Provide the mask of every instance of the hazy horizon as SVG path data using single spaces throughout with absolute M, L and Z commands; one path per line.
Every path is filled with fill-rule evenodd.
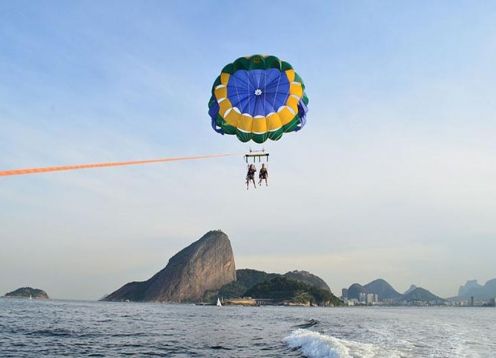
M 348 284 L 341 279 L 334 281 L 332 276 L 324 276 L 320 272 L 325 264 L 325 260 L 334 259 L 338 261 L 346 260 L 346 257 L 338 255 L 311 255 L 311 257 L 303 256 L 296 257 L 290 256 L 279 256 L 276 263 L 267 262 L 271 259 L 263 256 L 246 256 L 239 258 L 236 254 L 235 246 L 233 240 L 230 241 L 233 247 L 236 269 L 253 269 L 263 271 L 283 274 L 289 271 L 298 270 L 305 270 L 317 275 L 326 281 L 335 295 L 340 296 L 342 288 L 347 288 L 354 283 L 358 283 L 364 285 L 376 279 L 384 279 L 395 288 L 398 292 L 403 293 L 413 284 L 418 287 L 422 287 L 431 291 L 435 294 L 440 295 L 436 287 L 429 287 L 413 281 L 405 286 L 396 284 L 397 282 L 391 280 L 386 277 L 379 276 L 375 277 L 373 271 L 361 277 L 365 278 L 361 281 L 350 281 Z M 148 279 L 153 275 L 165 267 L 171 257 L 177 253 L 176 251 L 170 257 L 164 258 L 163 262 L 154 268 L 150 267 L 142 272 L 136 274 L 127 274 L 125 281 L 117 282 L 115 286 L 102 293 L 98 296 L 74 296 L 70 297 L 64 296 L 52 296 L 49 298 L 62 299 L 80 299 L 97 300 L 112 292 L 126 283 L 133 281 L 143 281 Z M 464 284 L 469 280 L 477 280 L 480 284 L 484 285 L 488 280 L 495 279 L 496 277 L 489 277 L 483 280 L 473 277 L 460 282 L 458 286 L 453 288 L 447 295 L 441 295 L 441 297 L 446 298 L 452 297 L 457 295 L 459 287 Z M 54 285 L 50 277 L 42 279 L 45 283 L 45 288 Z M 41 288 L 26 281 L 26 283 L 15 288 L 27 286 L 35 288 Z M 193 242 L 184 243 L 185 246 L 178 249 L 179 251 Z M 340 287 L 335 282 L 344 282 L 344 286 Z M 124 266 L 122 269 L 127 272 L 128 267 Z M 318 262 L 308 264 L 308 260 Z M 197 239 L 204 235 L 202 233 Z M 7 290 L 0 295 L 7 293 Z M 242 262 L 241 266 L 238 262 Z M 14 291 L 13 287 L 10 291 Z M 137 277 L 138 274 L 142 275 Z
M 223 229 L 231 238 L 237 266 L 282 273 L 293 269 L 307 270 L 323 278 L 335 293 L 355 282 L 363 284 L 382 277 L 402 293 L 413 283 L 443 297 L 454 296 L 465 281 L 476 278 L 482 284 L 496 276 L 494 257 L 496 250 L 496 113 L 494 60 L 496 56 L 496 3 L 461 1 L 399 3 L 391 1 L 353 3 L 332 1 L 270 3 L 255 1 L 239 10 L 239 5 L 228 1 L 170 4 L 159 2 L 50 2 L 0 2 L 0 169 L 216 153 L 240 153 L 240 157 L 1 178 L 0 185 L 0 296 L 21 286 L 37 286 L 56 298 L 97 299 L 130 281 L 146 279 L 163 267 L 171 256 L 212 229 Z M 273 54 L 291 63 L 304 80 L 310 102 L 306 128 L 263 146 L 271 152 L 269 188 L 246 191 L 244 184 L 245 166 L 241 154 L 255 145 L 241 143 L 231 136 L 221 136 L 211 130 L 207 107 L 212 83 L 224 65 L 241 56 L 256 53 Z

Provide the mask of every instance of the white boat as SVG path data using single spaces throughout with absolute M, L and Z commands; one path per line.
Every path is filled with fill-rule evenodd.
M 31 296 L 30 294 L 29 299 L 32 300 L 32 295 Z
M 220 300 L 218 297 L 217 301 L 216 306 L 221 307 L 222 307 L 222 305 Z

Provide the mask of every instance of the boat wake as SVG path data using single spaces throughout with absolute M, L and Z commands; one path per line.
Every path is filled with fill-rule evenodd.
M 299 350 L 305 357 L 312 358 L 352 358 L 361 357 L 366 358 L 381 357 L 401 357 L 395 352 L 386 352 L 380 347 L 376 345 L 341 339 L 304 329 L 297 329 L 282 340 L 291 348 Z

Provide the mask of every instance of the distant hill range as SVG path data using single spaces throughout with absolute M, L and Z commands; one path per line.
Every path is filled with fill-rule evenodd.
M 391 286 L 388 282 L 383 279 L 377 279 L 363 286 L 366 291 L 377 294 L 380 300 L 386 300 L 390 299 L 394 300 L 399 299 L 402 295 Z
M 377 294 L 380 301 L 389 300 L 395 300 L 401 298 L 402 295 L 391 286 L 388 282 L 383 279 L 377 279 L 365 285 L 361 285 L 357 283 L 351 285 L 348 290 L 348 298 L 356 299 L 360 299 L 360 293 L 370 293 Z
M 20 298 L 44 299 L 49 299 L 49 298 L 48 294 L 44 291 L 40 289 L 28 287 L 23 287 L 7 293 L 6 292 L 5 297 Z
M 442 304 L 446 300 L 442 298 L 421 287 L 417 287 L 412 290 L 409 290 L 396 301 L 403 303 L 407 303 L 409 304 L 417 302 L 427 302 L 433 304 Z
M 427 302 L 433 304 L 439 304 L 444 302 L 444 299 L 437 296 L 425 289 L 413 285 L 403 294 L 394 289 L 388 282 L 383 279 L 377 279 L 367 284 L 363 285 L 355 283 L 350 286 L 347 291 L 347 298 L 350 299 L 360 300 L 362 294 L 377 294 L 378 301 L 393 304 L 412 304 L 416 302 Z
M 490 299 L 496 297 L 496 279 L 492 279 L 488 281 L 483 285 L 481 285 L 475 280 L 471 280 L 467 281 L 465 285 L 460 286 L 458 293 L 458 297 L 466 299 L 472 297 L 477 300 L 485 300 Z
M 166 267 L 146 281 L 128 283 L 104 298 L 105 301 L 140 301 L 173 302 L 179 303 L 186 302 L 215 302 L 219 296 L 225 299 L 248 297 L 271 300 L 277 302 L 301 304 L 338 305 L 342 303 L 331 291 L 328 285 L 319 277 L 306 271 L 291 271 L 284 274 L 271 273 L 250 269 L 235 270 L 234 256 L 228 236 L 221 231 L 210 231 L 197 241 L 180 251 L 170 259 Z

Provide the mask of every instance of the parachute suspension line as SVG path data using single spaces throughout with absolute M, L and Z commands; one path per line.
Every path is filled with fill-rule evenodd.
M 70 165 L 57 166 L 32 168 L 5 170 L 0 170 L 0 177 L 5 176 L 11 176 L 44 173 L 62 171 L 78 170 L 82 169 L 99 168 L 110 167 L 125 166 L 149 164 L 171 162 L 178 161 L 197 160 L 219 158 L 240 155 L 238 154 L 231 153 L 227 154 L 217 154 L 193 156 L 173 157 L 155 159 L 145 160 L 141 160 L 118 162 L 107 162 L 86 164 Z

